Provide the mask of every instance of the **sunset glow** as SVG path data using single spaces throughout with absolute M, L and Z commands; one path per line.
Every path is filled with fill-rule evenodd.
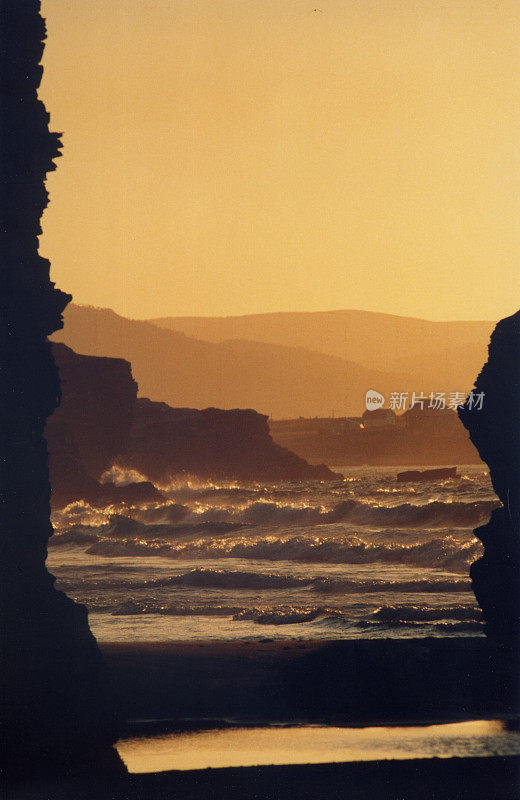
M 319 14 L 305 0 L 116 0 L 43 0 L 48 29 L 41 94 L 51 112 L 52 127 L 63 132 L 64 156 L 48 183 L 52 202 L 43 220 L 42 252 L 53 260 L 53 280 L 73 294 L 76 302 L 110 307 L 125 315 L 141 318 L 168 315 L 220 315 L 275 311 L 356 308 L 436 319 L 497 319 L 514 311 L 519 289 L 519 104 L 520 9 L 516 0 L 408 0 L 322 0 Z

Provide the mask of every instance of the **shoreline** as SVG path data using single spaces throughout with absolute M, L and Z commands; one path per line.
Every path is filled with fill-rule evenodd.
M 318 729 L 332 727 L 351 729 L 376 728 L 413 728 L 482 721 L 494 721 L 517 724 L 519 718 L 517 714 L 492 714 L 485 716 L 481 716 L 477 719 L 472 715 L 442 717 L 442 720 L 435 718 L 409 721 L 405 720 L 379 720 L 373 719 L 369 721 L 338 721 L 334 723 L 298 721 L 277 722 L 257 720 L 231 720 L 222 718 L 178 719 L 161 718 L 148 720 L 128 720 L 124 731 L 121 736 L 120 740 L 177 734 L 205 732 L 207 731 L 263 729 L 285 729 L 314 727 Z
M 498 651 L 487 638 L 459 639 L 310 641 L 172 642 L 99 643 L 128 725 L 119 738 L 160 735 L 182 727 L 189 717 L 192 731 L 201 724 L 218 728 L 223 719 L 229 727 L 303 723 L 355 727 L 396 724 L 422 725 L 518 714 L 518 705 L 504 703 L 504 692 L 510 691 L 509 672 L 516 661 L 507 649 Z M 207 768 L 117 775 L 90 772 L 77 775 L 65 769 L 58 779 L 24 778 L 6 787 L 6 800 L 68 800 L 87 797 L 97 800 L 207 800 L 328 800 L 345 797 L 351 800 L 486 800 L 517 800 L 520 783 L 520 756 L 489 756 L 476 757 L 420 758 L 327 763 Z
M 490 718 L 514 718 L 520 709 L 515 672 L 517 655 L 507 647 L 497 648 L 485 637 L 431 638 L 412 639 L 239 641 L 99 643 L 124 715 L 134 729 L 139 727 L 205 724 L 285 724 L 394 725 Z

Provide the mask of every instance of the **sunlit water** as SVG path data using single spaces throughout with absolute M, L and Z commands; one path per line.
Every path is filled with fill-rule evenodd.
M 53 515 L 56 534 L 51 541 L 48 564 L 64 591 L 89 607 L 91 628 L 100 640 L 307 639 L 478 635 L 483 628 L 468 577 L 469 565 L 482 553 L 472 529 L 486 521 L 497 502 L 485 468 L 459 467 L 460 478 L 427 483 L 397 483 L 397 468 L 339 468 L 346 477 L 339 481 L 247 486 L 180 483 L 166 487 L 166 499 L 160 503 L 97 510 L 79 502 Z
M 345 728 L 316 726 L 245 728 L 190 732 L 151 737 L 125 739 L 118 742 L 117 748 L 130 773 L 262 765 L 326 763 L 389 759 L 438 758 L 509 755 L 520 755 L 520 733 L 509 729 L 500 721 L 476 721 L 428 726 Z

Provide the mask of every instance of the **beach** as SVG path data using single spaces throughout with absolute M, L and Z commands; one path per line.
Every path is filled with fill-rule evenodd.
M 59 587 L 88 606 L 90 625 L 100 645 L 124 722 L 116 761 L 131 774 L 98 778 L 88 764 L 71 766 L 71 783 L 18 785 L 14 797 L 160 798 L 164 797 L 267 798 L 345 797 L 354 798 L 516 798 L 519 755 L 515 724 L 519 708 L 514 647 L 486 638 L 467 574 L 468 565 L 482 552 L 471 527 L 485 519 L 496 502 L 485 468 L 464 466 L 456 478 L 436 479 L 418 485 L 397 483 L 394 468 L 362 468 L 331 482 L 248 486 L 184 482 L 170 484 L 161 503 L 106 509 L 76 503 L 54 516 L 55 532 L 48 560 Z M 359 730 L 370 742 L 337 750 L 310 745 L 308 760 L 296 750 L 306 738 L 342 739 L 342 731 L 354 741 Z M 455 727 L 451 744 L 439 746 L 432 731 L 475 723 L 481 734 L 468 738 Z M 180 759 L 158 761 L 152 752 L 156 747 L 186 752 L 185 768 L 170 767 Z M 369 749 L 380 735 L 394 734 L 401 751 Z M 405 750 L 411 734 L 427 740 Z M 261 754 L 254 743 L 271 741 L 272 747 Z M 142 768 L 128 755 L 140 750 Z
M 49 781 L 18 787 L 14 792 L 8 789 L 6 798 L 16 800 L 69 800 L 73 798 L 95 798 L 99 800 L 171 800 L 176 797 L 185 800 L 201 800 L 208 797 L 217 800 L 325 800 L 329 798 L 346 798 L 352 800 L 476 800 L 517 800 L 520 777 L 520 763 L 518 758 L 494 758 L 396 761 L 287 767 L 262 767 L 137 775 L 116 779 L 71 780 L 64 777 L 59 782 Z
M 134 730 L 168 729 L 187 723 L 251 722 L 268 723 L 307 721 L 344 724 L 441 721 L 487 717 L 504 717 L 515 713 L 516 696 L 507 682 L 512 679 L 508 669 L 510 654 L 505 650 L 497 652 L 492 643 L 482 637 L 432 638 L 403 640 L 304 641 L 103 643 L 102 648 L 125 718 L 132 721 Z
M 457 639 L 374 640 L 370 641 L 310 641 L 106 643 L 101 647 L 127 722 L 123 736 L 134 738 L 277 724 L 301 725 L 307 723 L 354 727 L 373 725 L 433 724 L 459 720 L 512 719 L 518 710 L 504 701 L 504 685 L 498 686 L 496 653 L 486 638 L 468 637 Z M 399 800 L 434 798 L 484 800 L 517 798 L 520 775 L 520 756 L 490 756 L 483 758 L 465 757 L 389 760 L 343 763 L 270 765 L 173 771 L 118 776 L 64 773 L 59 780 L 42 782 L 35 778 L 7 788 L 6 797 L 21 800 L 84 797 L 115 800 L 159 800 L 163 798 L 194 798 L 288 800 L 306 798 L 381 798 Z M 501 659 L 503 680 L 507 655 Z
M 164 797 L 267 798 L 459 798 L 514 798 L 520 746 L 514 722 L 520 708 L 513 647 L 487 638 L 468 576 L 468 566 L 482 552 L 472 530 L 497 504 L 485 467 L 465 465 L 455 477 L 435 476 L 418 484 L 397 481 L 395 468 L 352 468 L 331 481 L 248 485 L 183 480 L 164 487 L 161 501 L 97 508 L 79 502 L 53 514 L 54 531 L 47 561 L 60 589 L 88 607 L 90 625 L 99 643 L 122 716 L 121 738 L 108 763 L 124 771 L 117 777 L 106 773 L 106 757 L 68 766 L 74 783 L 42 786 L 36 779 L 16 788 L 16 797 L 160 798 Z M 95 778 L 102 763 L 106 774 Z

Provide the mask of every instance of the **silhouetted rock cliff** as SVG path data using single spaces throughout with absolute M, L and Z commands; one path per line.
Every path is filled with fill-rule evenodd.
M 481 457 L 489 466 L 492 484 L 504 507 L 493 511 L 490 521 L 485 525 L 476 529 L 475 533 L 484 544 L 484 555 L 471 566 L 471 576 L 475 595 L 485 615 L 487 632 L 494 635 L 519 637 L 520 632 L 520 312 L 499 322 L 491 336 L 488 359 L 477 379 L 473 392 L 459 410 L 459 415 Z
M 62 387 L 62 398 L 58 410 L 49 418 L 45 432 L 50 456 L 49 463 L 52 491 L 52 506 L 57 509 L 75 500 L 83 499 L 93 505 L 106 505 L 110 503 L 134 502 L 158 499 L 162 494 L 151 484 L 142 482 L 123 487 L 99 482 L 102 473 L 114 463 L 116 457 L 127 445 L 137 393 L 137 385 L 132 376 L 130 364 L 124 360 L 80 355 L 61 344 L 53 344 L 53 352 L 59 371 Z
M 102 749 L 117 761 L 110 747 L 117 735 L 119 721 L 107 675 L 95 640 L 89 629 L 86 609 L 54 589 L 54 580 L 45 567 L 47 541 L 52 532 L 50 520 L 50 492 L 46 445 L 43 435 L 46 420 L 59 404 L 60 382 L 47 336 L 62 326 L 61 314 L 71 297 L 56 289 L 49 276 L 49 262 L 38 254 L 39 221 L 48 201 L 44 181 L 60 151 L 59 135 L 48 130 L 49 115 L 36 94 L 42 77 L 41 60 L 46 31 L 38 0 L 3 0 L 0 6 L 0 111 L 2 143 L 0 209 L 0 426 L 0 620 L 2 663 L 0 678 L 1 707 L 0 712 L 0 770 L 23 773 L 49 768 L 51 761 L 72 762 Z
M 100 481 L 103 472 L 115 464 L 137 470 L 152 481 L 165 482 L 171 477 L 190 475 L 212 480 L 274 481 L 280 480 L 331 479 L 335 475 L 324 466 L 311 466 L 303 459 L 272 441 L 266 417 L 251 410 L 224 411 L 217 409 L 174 409 L 165 404 L 137 398 L 137 385 L 132 376 L 131 365 L 124 360 L 80 355 L 61 344 L 53 344 L 53 350 L 62 383 L 61 405 L 48 421 L 45 433 L 49 450 L 53 508 L 60 508 L 80 498 L 93 505 L 102 506 L 111 503 L 130 503 L 160 499 L 162 493 L 149 482 L 141 482 L 120 486 Z
M 294 481 L 307 479 L 330 480 L 336 476 L 324 465 L 312 466 L 303 459 L 273 442 L 269 432 L 267 417 L 252 410 L 223 410 L 212 408 L 204 410 L 173 408 L 165 404 L 138 398 L 127 449 L 116 461 L 121 466 L 137 470 L 153 481 L 161 482 L 180 475 L 193 475 L 214 480 L 272 481 L 285 480 Z
M 137 397 L 137 384 L 133 378 L 130 364 L 122 359 L 95 357 L 81 355 L 62 344 L 55 343 L 52 347 L 54 358 L 59 370 L 62 390 L 62 399 L 59 407 L 49 420 L 46 431 L 49 448 L 52 441 L 51 430 L 58 427 L 65 431 L 72 439 L 79 456 L 89 474 L 97 478 L 112 464 L 115 456 L 125 447 L 132 420 L 135 401 Z

